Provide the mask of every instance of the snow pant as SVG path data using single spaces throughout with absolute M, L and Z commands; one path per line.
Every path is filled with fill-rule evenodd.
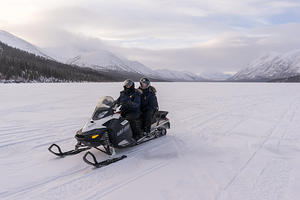
M 152 119 L 155 112 L 153 111 L 155 110 L 146 110 L 146 111 L 142 113 L 142 125 L 143 129 L 146 133 L 150 133 L 151 129 Z
M 139 120 L 140 114 L 135 112 L 130 112 L 123 115 L 122 113 L 122 117 L 123 117 L 129 121 L 133 134 L 134 139 L 135 138 L 140 137 L 141 133 L 142 135 L 141 125 L 141 121 Z

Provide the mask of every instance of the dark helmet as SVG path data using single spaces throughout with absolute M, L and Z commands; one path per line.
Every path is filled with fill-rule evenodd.
M 151 84 L 149 79 L 144 77 L 140 79 L 140 87 L 141 89 L 145 89 L 149 88 L 149 87 Z
M 134 82 L 132 80 L 128 79 L 126 79 L 123 83 L 123 87 L 130 87 L 134 86 Z
M 123 83 L 123 85 L 124 91 L 129 93 L 135 89 L 135 86 L 133 81 L 129 79 L 126 79 Z

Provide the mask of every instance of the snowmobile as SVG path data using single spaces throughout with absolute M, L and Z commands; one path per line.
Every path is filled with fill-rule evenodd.
M 52 153 L 58 156 L 62 157 L 70 155 L 74 155 L 87 150 L 94 148 L 112 157 L 100 162 L 98 162 L 95 155 L 89 151 L 83 156 L 83 160 L 88 164 L 98 168 L 114 163 L 127 157 L 126 155 L 116 157 L 115 149 L 120 149 L 135 146 L 156 138 L 166 135 L 167 131 L 170 127 L 170 123 L 167 117 L 168 111 L 157 111 L 153 116 L 150 134 L 137 140 L 134 139 L 131 127 L 129 121 L 122 117 L 120 111 L 118 110 L 119 106 L 115 102 L 113 98 L 109 96 L 105 96 L 100 99 L 89 121 L 79 130 L 77 132 L 75 136 L 77 143 L 74 150 L 63 152 L 58 144 L 53 144 L 47 149 Z

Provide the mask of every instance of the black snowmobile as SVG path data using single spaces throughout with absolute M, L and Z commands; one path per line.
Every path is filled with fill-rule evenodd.
M 92 165 L 98 168 L 111 164 L 127 157 L 126 155 L 115 157 L 115 148 L 119 149 L 134 146 L 165 135 L 170 126 L 169 119 L 166 117 L 168 113 L 167 111 L 158 111 L 153 117 L 150 135 L 145 136 L 136 141 L 132 136 L 132 132 L 129 121 L 122 117 L 120 112 L 117 111 L 118 105 L 116 105 L 114 100 L 111 96 L 106 96 L 101 98 L 95 109 L 91 119 L 76 133 L 75 138 L 78 140 L 74 150 L 63 152 L 57 144 L 53 144 L 47 149 L 52 153 L 58 156 L 62 157 L 70 155 L 74 155 L 87 150 L 94 148 L 108 155 L 112 156 L 112 158 L 99 162 L 97 160 L 94 154 L 89 151 L 83 156 L 83 160 L 88 164 Z M 53 148 L 57 149 L 55 152 Z

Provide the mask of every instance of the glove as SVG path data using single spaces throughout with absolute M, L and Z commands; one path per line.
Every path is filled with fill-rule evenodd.
M 118 101 L 116 100 L 115 100 L 112 105 L 112 107 L 117 106 L 118 105 Z
M 116 108 L 120 106 L 119 105 L 118 101 L 114 101 L 112 105 L 112 109 L 118 109 Z

